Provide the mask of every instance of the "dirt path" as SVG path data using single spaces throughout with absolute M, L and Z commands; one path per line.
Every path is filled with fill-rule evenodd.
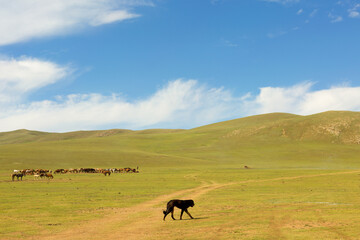
M 104 218 L 92 220 L 90 221 L 73 227 L 60 233 L 54 234 L 45 233 L 43 234 L 30 239 L 53 239 L 75 239 L 79 240 L 102 239 L 144 239 L 148 238 L 155 233 L 160 233 L 165 223 L 162 219 L 163 215 L 161 210 L 165 207 L 164 203 L 171 199 L 178 198 L 190 198 L 196 200 L 203 195 L 211 191 L 235 184 L 254 183 L 258 183 L 271 181 L 288 180 L 326 176 L 333 175 L 360 173 L 358 169 L 357 171 L 340 172 L 310 175 L 306 175 L 290 177 L 282 177 L 270 179 L 252 180 L 226 183 L 222 184 L 214 182 L 204 182 L 199 186 L 195 188 L 183 190 L 169 194 L 160 196 L 145 202 L 131 207 L 118 209 Z M 188 217 L 185 213 L 184 218 Z
M 228 184 L 207 183 L 203 182 L 199 187 L 183 190 L 173 193 L 167 195 L 163 195 L 132 207 L 118 209 L 117 212 L 113 213 L 105 218 L 92 220 L 57 234 L 52 234 L 46 233 L 42 236 L 37 236 L 30 239 L 101 239 L 111 237 L 119 238 L 119 236 L 126 236 L 126 239 L 142 239 L 137 233 L 141 232 L 143 235 L 150 231 L 128 231 L 130 225 L 132 230 L 138 228 L 140 229 L 144 227 L 149 228 L 149 219 L 155 219 L 162 224 L 162 216 L 163 218 L 162 209 L 164 208 L 164 204 L 170 199 L 177 198 L 191 198 L 195 200 L 202 195 L 215 189 L 228 185 Z M 141 216 L 146 216 L 145 218 L 141 218 Z

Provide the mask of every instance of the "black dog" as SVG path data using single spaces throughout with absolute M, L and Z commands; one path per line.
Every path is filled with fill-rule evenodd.
M 164 219 L 164 222 L 166 217 L 171 211 L 171 216 L 174 221 L 175 219 L 173 215 L 174 211 L 174 207 L 181 209 L 180 221 L 182 218 L 182 216 L 184 211 L 189 215 L 192 220 L 193 218 L 189 212 L 188 212 L 187 208 L 192 207 L 195 205 L 193 200 L 182 200 L 174 199 L 176 200 L 171 200 L 167 203 L 167 207 L 166 211 L 163 211 L 164 215 L 163 221 Z

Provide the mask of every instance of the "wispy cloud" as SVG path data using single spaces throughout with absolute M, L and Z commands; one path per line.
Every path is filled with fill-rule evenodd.
M 22 105 L 15 108 L 7 109 L 0 114 L 0 131 L 12 130 L 22 128 L 50 131 L 64 131 L 84 129 L 89 129 L 106 128 L 106 126 L 116 126 L 120 128 L 132 128 L 137 129 L 159 125 L 173 127 L 188 127 L 200 125 L 223 119 L 230 114 L 235 117 L 240 110 L 235 107 L 237 100 L 233 98 L 230 92 L 220 88 L 209 88 L 203 85 L 194 80 L 183 80 L 179 79 L 170 82 L 147 99 L 131 102 L 127 101 L 116 94 L 109 96 L 104 96 L 100 94 L 75 94 L 57 98 L 56 100 L 46 100 Z
M 284 35 L 287 34 L 287 31 L 278 31 L 276 32 L 269 33 L 268 32 L 267 37 L 271 39 L 279 37 Z
M 315 9 L 309 14 L 309 18 L 310 16 L 311 18 L 315 16 L 317 14 L 318 10 L 319 9 Z
M 351 18 L 355 18 L 360 17 L 359 8 L 360 10 L 360 4 L 355 4 L 352 8 L 348 9 L 350 19 Z
M 306 24 L 310 23 L 310 19 L 315 17 L 318 12 L 318 9 L 315 9 L 312 11 L 311 12 L 308 16 L 308 19 L 305 20 L 305 23 L 308 23 Z
M 155 127 L 180 128 L 189 128 L 224 120 L 258 114 L 276 112 L 286 112 L 305 115 L 330 110 L 360 110 L 360 87 L 338 86 L 320 90 L 312 90 L 314 82 L 306 82 L 288 87 L 262 87 L 257 95 L 249 93 L 242 96 L 235 96 L 232 92 L 221 87 L 217 88 L 211 88 L 194 80 L 177 79 L 168 83 L 147 98 L 135 101 L 129 101 L 121 97 L 119 93 L 107 96 L 95 93 L 91 94 L 75 94 L 64 96 L 58 96 L 54 99 L 32 102 L 23 101 L 19 104 L 8 104 L 3 106 L 0 115 L 0 131 L 6 131 L 24 128 L 45 131 L 64 131 L 94 129 L 119 128 L 141 129 Z M 44 85 L 37 83 L 34 88 Z M 2 89 L 0 95 L 7 91 Z M 26 90 L 18 91 L 20 95 Z M 47 81 L 49 85 L 54 81 Z M 20 89 L 29 89 L 24 87 Z
M 143 0 L 52 0 L 51 1 L 45 0 L 10 0 L 0 0 L 0 45 L 6 45 L 29 40 L 29 39 L 56 35 L 68 33 L 80 28 L 91 26 L 97 26 L 139 17 L 140 15 L 132 12 L 135 6 L 152 5 L 151 1 Z
M 303 13 L 303 9 L 299 9 L 297 12 L 297 15 L 301 15 Z
M 228 40 L 222 39 L 224 40 L 222 40 L 224 45 L 227 47 L 237 47 L 240 46 L 236 43 L 232 42 Z
M 343 21 L 343 20 L 342 16 L 338 16 L 334 15 L 331 13 L 329 13 L 328 16 L 331 20 L 330 21 L 331 23 L 335 23 Z
M 261 1 L 270 2 L 283 4 L 296 3 L 300 2 L 300 0 L 263 0 Z
M 18 103 L 21 99 L 29 93 L 45 86 L 52 84 L 69 75 L 72 71 L 70 67 L 64 66 L 60 66 L 52 62 L 26 57 L 22 57 L 18 59 L 10 58 L 4 58 L 0 59 L 0 107 L 4 108 L 5 105 Z
M 359 17 L 360 15 L 360 13 L 356 11 L 353 11 L 349 12 L 349 17 L 354 18 Z

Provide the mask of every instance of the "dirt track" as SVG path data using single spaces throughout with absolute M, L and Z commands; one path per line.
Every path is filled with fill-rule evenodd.
M 162 212 L 163 206 L 169 199 L 176 198 L 189 198 L 196 199 L 209 191 L 225 186 L 230 184 L 218 184 L 213 182 L 211 183 L 204 183 L 198 187 L 180 191 L 170 194 L 161 196 L 146 202 L 127 208 L 122 208 L 113 213 L 105 218 L 97 219 L 88 222 L 74 227 L 63 232 L 57 234 L 43 233 L 45 234 L 30 239 L 101 239 L 119 239 L 119 236 L 126 236 L 126 239 L 141 239 L 150 234 L 154 228 L 164 224 L 162 220 L 163 215 Z M 160 207 L 159 203 L 163 204 Z
M 251 183 L 255 183 L 272 181 L 287 180 L 335 175 L 346 174 L 359 173 L 360 171 L 355 171 L 341 172 L 312 175 L 307 175 L 258 180 L 251 180 L 222 184 L 211 182 L 205 182 L 201 185 L 195 188 L 180 191 L 165 195 L 163 195 L 151 200 L 128 208 L 121 208 L 103 218 L 92 220 L 83 224 L 77 225 L 72 228 L 57 234 L 45 233 L 43 235 L 39 235 L 31 239 L 96 239 L 145 239 L 149 238 L 154 239 L 154 234 L 162 231 L 165 226 L 166 222 L 162 221 L 162 211 L 164 203 L 173 198 L 190 198 L 195 200 L 195 204 L 198 198 L 210 191 L 220 188 L 235 184 Z M 184 215 L 185 219 L 188 216 Z

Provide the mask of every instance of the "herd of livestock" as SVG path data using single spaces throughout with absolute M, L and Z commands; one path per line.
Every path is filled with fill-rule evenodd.
M 52 170 L 44 169 L 32 169 L 14 170 L 14 171 L 11 175 L 12 180 L 13 182 L 16 177 L 17 179 L 18 180 L 22 180 L 23 177 L 27 175 L 33 175 L 35 180 L 36 179 L 43 178 L 53 179 L 55 174 L 79 173 L 100 173 L 106 175 L 104 176 L 109 176 L 113 173 L 139 173 L 139 169 L 138 167 L 135 169 L 127 167 L 128 168 L 111 168 L 107 169 L 97 168 L 79 168 L 61 169 L 57 169 L 53 171 Z

